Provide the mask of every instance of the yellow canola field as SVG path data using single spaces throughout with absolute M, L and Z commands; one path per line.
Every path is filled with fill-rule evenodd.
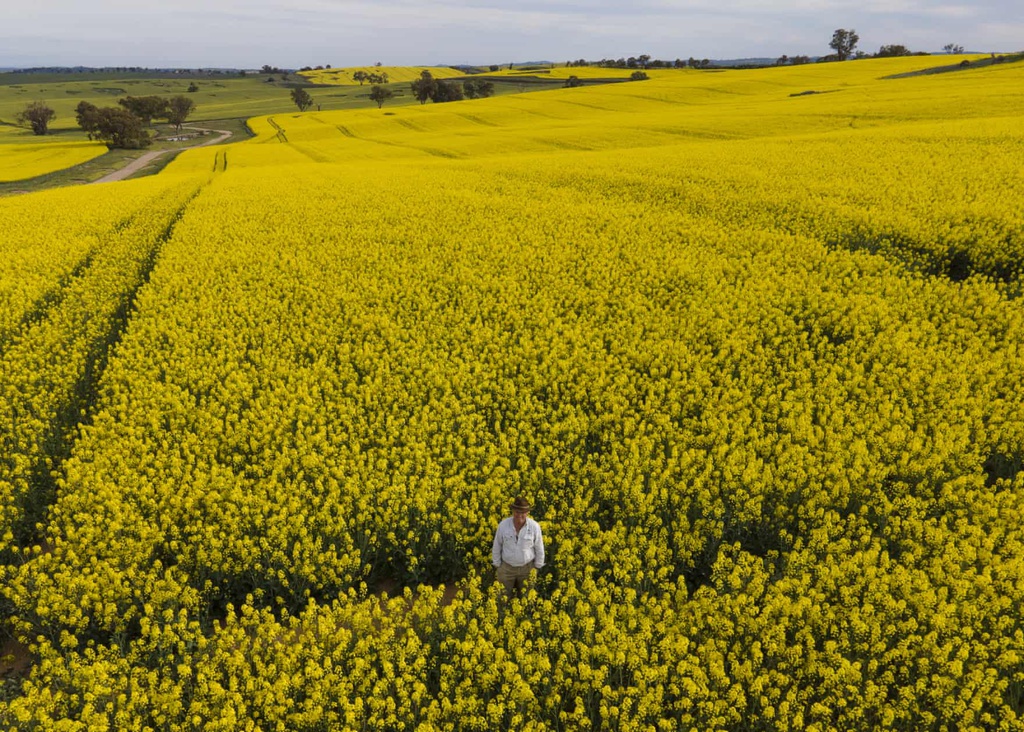
M 386 73 L 390 82 L 410 82 L 420 77 L 423 70 L 429 71 L 434 78 L 441 79 L 464 77 L 464 73 L 456 69 L 445 67 L 418 66 L 412 67 L 377 66 L 332 68 L 327 69 L 299 72 L 303 76 L 317 84 L 347 86 L 360 85 L 359 81 L 353 78 L 353 74 L 360 71 L 377 74 Z
M 148 180 L 132 187 L 121 187 L 115 197 L 108 186 L 93 186 L 56 189 L 26 196 L 0 198 L 0 220 L 5 223 L 0 242 L 0 260 L 4 263 L 0 280 L 0 344 L 15 337 L 19 324 L 60 296 L 61 289 L 86 267 L 106 234 L 127 224 L 145 208 L 159 204 L 161 194 L 175 184 L 172 176 L 165 180 Z
M 640 69 L 595 66 L 573 67 L 563 66 L 515 68 L 509 69 L 506 65 L 495 72 L 487 71 L 483 75 L 489 78 L 502 78 L 509 81 L 514 81 L 520 77 L 533 77 L 557 79 L 565 80 L 572 76 L 582 79 L 629 79 L 632 73 Z M 645 71 L 650 76 L 665 75 L 678 70 L 670 69 L 649 69 Z
M 621 78 L 628 79 L 635 71 L 642 71 L 652 78 L 677 78 L 681 74 L 706 76 L 724 74 L 729 76 L 746 71 L 728 68 L 697 70 L 690 68 L 631 68 L 591 66 L 570 66 L 558 63 L 558 65 L 542 66 L 515 67 L 501 66 L 498 71 L 489 71 L 484 75 L 489 76 L 507 77 L 511 80 L 519 76 L 538 76 L 561 79 L 566 79 L 573 75 L 583 79 Z M 985 58 L 985 55 L 965 54 L 966 55 L 901 58 L 882 60 L 874 59 L 870 62 L 872 73 L 877 73 L 880 63 L 894 63 L 901 68 L 908 67 L 914 70 L 936 66 L 945 66 Z M 779 68 L 786 71 L 824 69 L 835 65 L 814 63 L 798 66 L 783 66 Z M 757 69 L 754 73 L 760 73 L 766 69 Z
M 939 61 L 918 58 L 706 75 L 691 71 L 643 82 L 402 109 L 277 115 L 253 121 L 254 141 L 184 154 L 155 179 L 169 186 L 146 210 L 101 238 L 95 291 L 131 293 L 106 357 L 93 362 L 86 389 L 41 399 L 52 413 L 84 415 L 53 448 L 42 420 L 7 419 L 19 504 L 50 508 L 34 536 L 23 518 L 2 565 L 0 608 L 38 660 L 23 684 L 0 702 L 0 726 L 17 729 L 822 730 L 1024 730 L 1024 311 L 1021 296 L 1024 71 L 1014 65 L 895 80 L 880 78 Z M 492 582 L 490 538 L 517 493 L 531 499 L 548 544 L 547 565 L 526 597 L 506 601 Z M 42 354 L 66 321 L 90 299 L 70 294 L 8 354 Z M 48 202 L 32 195 L 3 203 L 7 221 Z M 29 360 L 10 359 L 20 389 L 31 391 Z M 52 457 L 53 484 L 36 484 L 36 463 Z M 111 194 L 141 196 L 143 181 L 110 185 Z
M 1 252 L 5 265 L 0 291 L 4 319 L 0 321 L 0 437 L 6 458 L 0 465 L 0 557 L 16 546 L 26 546 L 39 536 L 35 524 L 44 518 L 49 492 L 47 475 L 64 453 L 63 445 L 76 429 L 85 401 L 96 386 L 89 381 L 123 319 L 126 304 L 145 276 L 175 210 L 166 204 L 181 203 L 196 186 L 168 177 L 150 180 L 115 198 L 99 187 L 88 191 L 59 190 L 28 198 L 0 200 L 0 218 L 15 210 L 21 236 L 5 236 Z
M 1004 280 L 1015 280 L 1021 269 L 1021 215 L 1008 191 L 1021 185 L 1020 88 L 1024 80 L 1021 64 L 902 79 L 884 78 L 949 60 L 912 58 L 708 74 L 694 71 L 674 72 L 671 78 L 585 89 L 570 89 L 451 104 L 353 112 L 274 115 L 251 122 L 259 137 L 226 153 L 232 167 L 319 163 L 350 166 L 447 160 L 506 167 L 529 155 L 529 165 L 551 170 L 556 178 L 588 177 L 588 168 L 612 165 L 645 177 L 675 199 L 680 182 L 691 190 L 682 204 L 724 210 L 755 207 L 797 231 L 871 250 L 896 251 L 926 269 L 962 276 L 977 271 Z M 209 150 L 184 154 L 171 168 L 184 171 L 213 169 Z
M 251 123 L 258 139 L 232 149 L 231 155 L 243 166 L 247 155 L 273 163 L 255 144 L 287 142 L 295 149 L 277 152 L 284 160 L 297 152 L 320 162 L 345 162 L 351 159 L 436 156 L 453 158 L 495 156 L 566 149 L 579 151 L 650 146 L 663 147 L 677 143 L 787 136 L 961 118 L 1020 116 L 1017 93 L 1022 75 L 1019 65 L 905 79 L 881 80 L 884 76 L 937 65 L 942 59 L 917 58 L 715 73 L 677 70 L 647 81 L 510 96 L 443 105 L 425 105 L 342 112 L 291 113 L 255 119 Z M 195 168 L 204 169 L 210 152 L 183 154 L 181 163 L 198 157 Z
M 96 142 L 77 141 L 72 142 L 11 143 L 0 141 L 0 182 L 7 182 L 32 178 L 83 163 L 105 153 L 107 149 L 104 144 Z

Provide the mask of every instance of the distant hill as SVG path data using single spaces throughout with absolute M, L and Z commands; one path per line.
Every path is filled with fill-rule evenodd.
M 710 63 L 714 66 L 724 67 L 745 66 L 760 66 L 775 65 L 777 58 L 758 57 L 756 58 L 724 59 L 712 59 Z
M 211 74 L 236 74 L 243 70 L 232 68 L 182 68 L 178 67 L 154 68 L 131 66 L 115 67 L 59 66 L 51 67 L 0 67 L 0 72 L 26 74 L 98 74 L 121 73 L 160 75 Z M 253 73 L 259 73 L 255 70 L 247 70 Z

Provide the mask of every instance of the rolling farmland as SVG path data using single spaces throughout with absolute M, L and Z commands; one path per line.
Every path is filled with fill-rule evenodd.
M 12 729 L 316 730 L 320 729 L 919 730 L 1024 730 L 1024 309 L 1021 304 L 1024 65 L 1013 64 L 888 80 L 946 59 L 908 58 L 717 73 L 659 70 L 646 81 L 423 106 L 275 114 L 251 120 L 253 140 L 185 153 L 150 179 L 0 199 L 5 269 L 0 270 L 0 427 L 6 459 L 0 465 L 0 613 L 32 663 L 0 699 L 0 725 Z M 526 597 L 506 601 L 492 579 L 489 542 L 513 495 L 529 496 L 548 542 L 548 564 Z
M 455 78 L 463 76 L 462 72 L 449 67 L 436 67 L 430 66 L 418 67 L 368 66 L 367 67 L 329 68 L 303 72 L 298 73 L 316 84 L 346 86 L 361 86 L 362 84 L 354 75 L 359 72 L 386 75 L 390 82 L 410 82 L 419 77 L 424 70 L 429 71 L 434 78 L 442 79 Z

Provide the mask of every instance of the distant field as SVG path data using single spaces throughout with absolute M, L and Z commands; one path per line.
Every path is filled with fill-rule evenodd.
M 158 95 L 167 97 L 186 94 L 194 100 L 197 108 L 189 122 L 225 120 L 220 126 L 232 127 L 253 116 L 292 111 L 296 109 L 290 97 L 291 88 L 308 83 L 296 76 L 269 75 L 147 78 L 132 74 L 40 74 L 0 73 L 0 182 L 25 180 L 73 167 L 106 153 L 106 147 L 98 143 L 91 143 L 77 125 L 74 109 L 82 99 L 101 106 L 116 106 L 119 99 L 128 96 Z M 368 89 L 310 88 L 316 102 L 322 109 L 340 109 L 369 106 Z M 28 128 L 15 125 L 15 116 L 33 101 L 43 101 L 58 113 L 47 136 L 35 136 Z M 391 104 L 402 104 L 400 90 Z M 124 154 L 110 154 L 111 159 L 123 160 Z M 193 82 L 200 88 L 189 94 L 188 89 Z M 76 182 L 76 176 L 68 176 L 66 182 Z
M 101 106 L 116 106 L 119 99 L 128 96 L 171 96 L 186 94 L 197 104 L 190 122 L 222 121 L 220 127 L 233 127 L 250 118 L 271 114 L 284 114 L 297 111 L 289 95 L 295 86 L 305 85 L 313 98 L 316 112 L 376 107 L 369 97 L 370 85 L 361 86 L 350 78 L 357 68 L 321 71 L 316 84 L 303 76 L 277 73 L 240 76 L 214 75 L 152 78 L 130 73 L 21 74 L 17 73 L 0 74 L 0 182 L 24 180 L 70 168 L 106 152 L 103 146 L 88 142 L 87 137 L 77 126 L 74 109 L 82 99 Z M 383 67 L 377 70 L 388 72 L 393 98 L 386 103 L 389 108 L 418 103 L 409 91 L 409 82 L 427 68 L 438 78 L 455 78 L 461 73 L 446 67 Z M 33 101 L 43 101 L 58 113 L 47 136 L 37 137 L 27 128 L 15 125 L 15 116 Z M 496 81 L 494 94 L 501 95 L 559 86 L 561 81 L 524 83 Z M 187 91 L 193 82 L 200 88 L 192 94 Z M 68 176 L 67 181 L 75 181 L 82 176 Z M 57 177 L 49 185 L 64 181 Z M 123 159 L 122 153 L 111 158 Z
M 544 76 L 564 80 L 571 76 L 575 76 L 581 79 L 596 79 L 600 78 L 615 79 L 620 78 L 627 79 L 638 69 L 591 66 L 573 67 L 559 65 L 547 67 L 526 67 L 509 69 L 505 65 L 496 72 L 486 72 L 485 76 L 492 77 L 498 76 L 514 78 L 524 76 Z M 684 73 L 705 73 L 687 69 L 649 69 L 645 72 L 652 78 L 659 76 Z
M 291 74 L 282 82 L 282 74 L 250 75 L 244 77 L 219 75 L 207 78 L 126 78 L 116 75 L 108 77 L 92 74 L 37 78 L 31 74 L 9 74 L 0 74 L 0 123 L 13 124 L 16 115 L 30 102 L 43 101 L 56 111 L 57 117 L 50 127 L 54 133 L 84 136 L 77 128 L 74 111 L 79 101 L 86 100 L 98 106 L 115 106 L 121 97 L 156 95 L 168 97 L 187 93 L 197 105 L 192 120 L 209 120 L 247 117 L 296 109 L 289 93 L 294 86 L 308 84 L 305 79 Z M 310 89 L 314 99 L 326 109 L 339 109 L 369 104 L 368 100 L 359 100 L 350 90 Z M 193 82 L 200 88 L 190 95 L 187 90 Z
M 374 108 L 341 112 L 288 112 L 249 120 L 258 143 L 288 142 L 284 146 L 256 144 L 233 146 L 229 154 L 240 164 L 300 159 L 309 150 L 320 159 L 343 163 L 371 156 L 380 160 L 425 157 L 463 159 L 565 150 L 589 151 L 632 148 L 663 148 L 678 143 L 739 140 L 890 126 L 894 121 L 928 121 L 976 113 L 966 100 L 960 107 L 950 103 L 959 97 L 968 100 L 977 93 L 972 87 L 980 71 L 931 76 L 930 83 L 942 86 L 945 97 L 938 96 L 926 81 L 912 87 L 878 80 L 886 75 L 943 63 L 942 58 L 907 58 L 873 61 L 869 64 L 817 64 L 797 67 L 720 71 L 664 70 L 649 80 L 580 89 L 554 89 L 550 91 L 451 104 Z M 1006 96 L 993 95 L 988 112 L 993 117 L 1013 115 L 1017 99 L 1008 92 Z M 188 152 L 174 165 L 205 167 L 213 151 Z
M 386 73 L 390 83 L 403 82 L 410 82 L 421 76 L 422 71 L 426 70 L 430 72 L 434 78 L 445 79 L 465 76 L 464 72 L 448 67 L 400 67 L 388 66 L 380 67 L 373 66 L 369 67 L 355 67 L 337 68 L 300 72 L 299 74 L 314 83 L 319 84 L 350 86 L 360 86 L 360 82 L 354 79 L 353 75 L 359 71 L 374 73 Z

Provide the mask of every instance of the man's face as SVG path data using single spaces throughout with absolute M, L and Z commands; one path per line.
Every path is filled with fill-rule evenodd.
M 513 510 L 513 516 L 514 524 L 517 528 L 521 528 L 525 523 L 528 513 L 527 511 Z

